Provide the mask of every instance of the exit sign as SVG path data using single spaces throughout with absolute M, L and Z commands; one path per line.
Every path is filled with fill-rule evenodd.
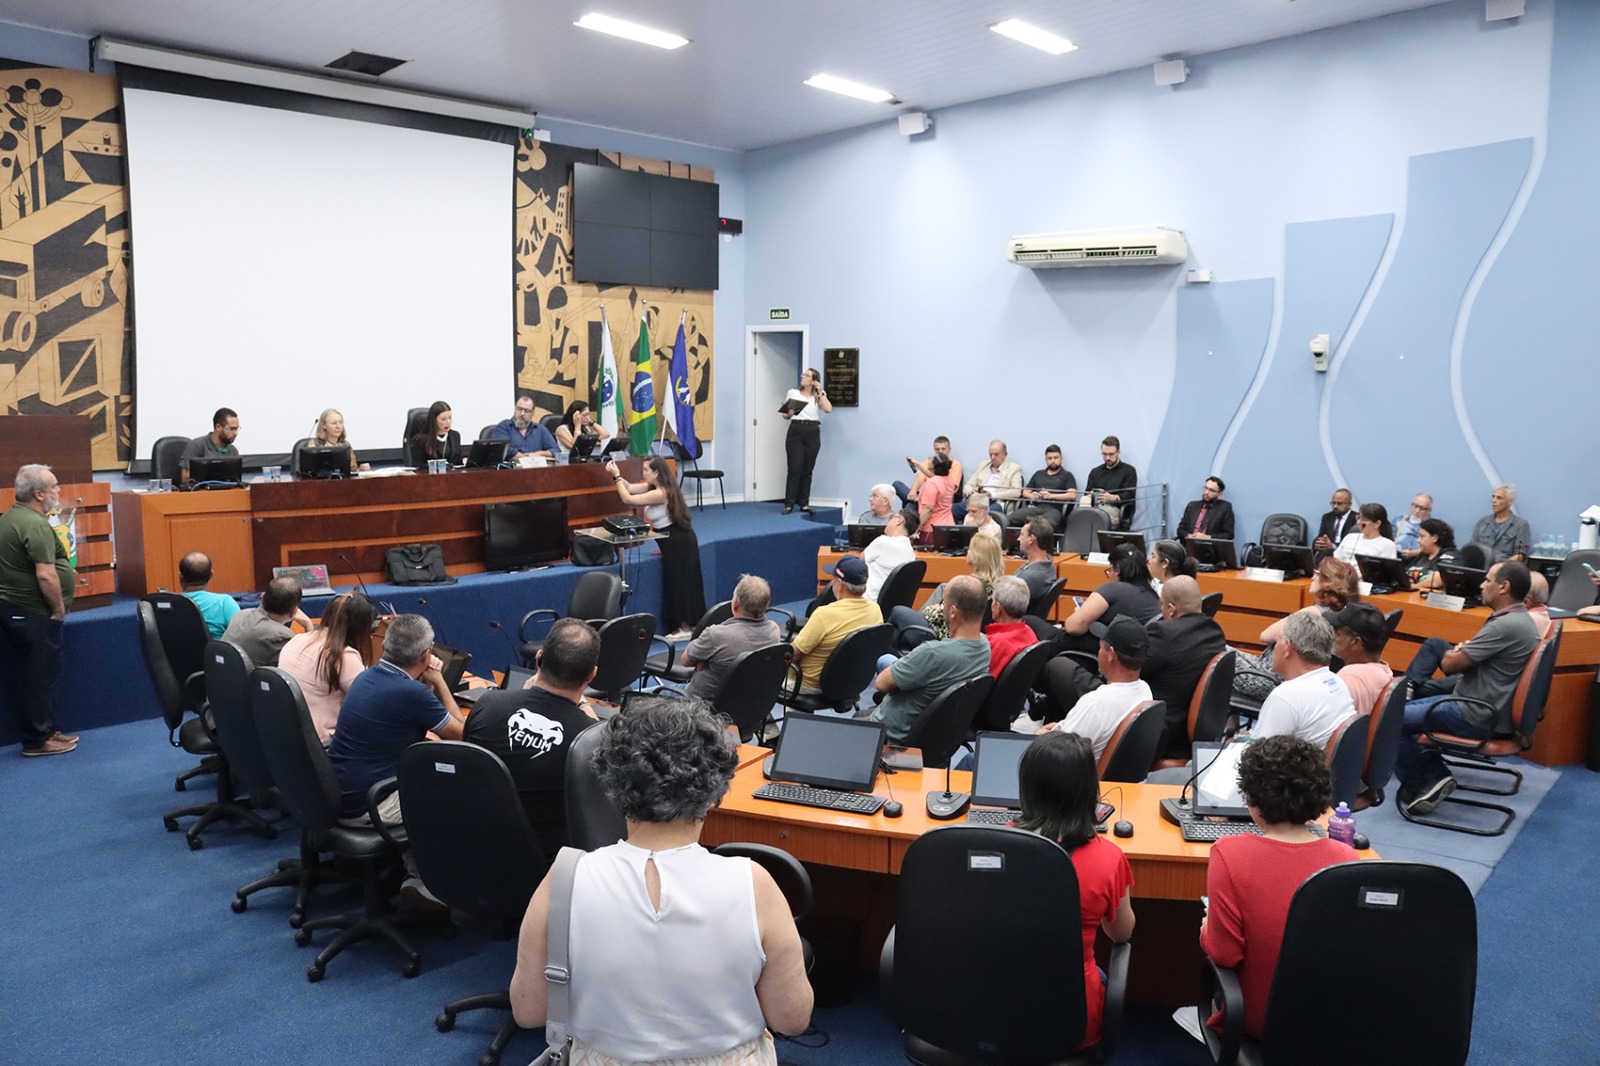
M 786 321 L 790 319 L 790 308 L 769 308 L 769 319 L 775 321 Z

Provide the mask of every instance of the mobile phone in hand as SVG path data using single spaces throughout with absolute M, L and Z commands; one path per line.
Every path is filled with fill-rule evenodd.
M 1095 818 L 1096 822 L 1104 822 L 1113 814 L 1115 809 L 1112 804 L 1102 801 L 1097 803 Z
M 1597 571 L 1593 566 L 1586 562 L 1582 563 L 1582 565 L 1585 570 L 1592 576 L 1600 576 L 1600 571 Z

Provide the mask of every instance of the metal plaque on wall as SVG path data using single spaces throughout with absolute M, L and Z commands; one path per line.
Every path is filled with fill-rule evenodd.
M 823 357 L 824 388 L 833 406 L 859 407 L 859 348 L 829 348 L 824 350 Z

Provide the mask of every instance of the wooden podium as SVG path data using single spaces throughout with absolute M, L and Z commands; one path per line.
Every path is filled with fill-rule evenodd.
M 109 484 L 93 482 L 91 418 L 87 415 L 40 415 L 0 415 L 0 468 L 7 482 L 13 479 L 18 468 L 29 463 L 49 464 L 60 483 L 62 509 L 76 509 L 77 575 L 73 611 L 110 604 L 115 583 Z

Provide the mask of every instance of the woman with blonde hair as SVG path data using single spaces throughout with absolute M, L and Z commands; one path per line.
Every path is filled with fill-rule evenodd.
M 323 447 L 343 445 L 350 446 L 342 413 L 335 408 L 327 408 L 319 415 L 312 434 L 306 443 L 312 447 Z M 350 454 L 349 465 L 350 472 L 355 472 L 358 468 L 357 456 L 352 446 Z

